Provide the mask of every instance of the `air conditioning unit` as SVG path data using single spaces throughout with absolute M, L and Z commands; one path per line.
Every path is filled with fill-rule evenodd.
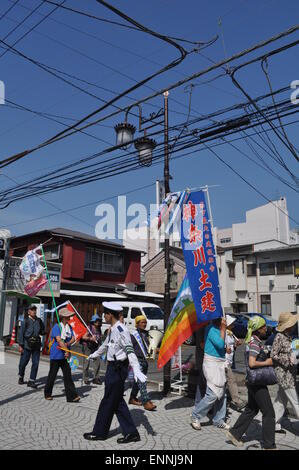
M 274 287 L 274 280 L 275 280 L 274 276 L 270 276 L 272 277 L 269 277 L 269 290 L 272 290 Z

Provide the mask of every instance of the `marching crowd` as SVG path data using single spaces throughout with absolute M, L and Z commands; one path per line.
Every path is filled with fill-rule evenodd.
M 281 313 L 271 349 L 264 345 L 267 330 L 265 321 L 260 315 L 253 316 L 248 322 L 245 344 L 246 382 L 248 394 L 247 403 L 241 400 L 234 374 L 232 370 L 235 351 L 240 342 L 232 332 L 234 319 L 230 315 L 211 321 L 204 331 L 201 344 L 201 355 L 197 366 L 199 373 L 194 407 L 191 416 L 191 427 L 197 431 L 202 430 L 201 421 L 208 416 L 212 424 L 225 431 L 230 442 L 237 447 L 243 446 L 242 437 L 257 414 L 261 411 L 262 417 L 263 449 L 276 449 L 275 434 L 285 432 L 280 425 L 288 403 L 292 406 L 295 416 L 299 420 L 299 401 L 296 389 L 297 357 L 292 345 L 293 331 L 299 317 L 290 313 Z M 149 344 L 146 316 L 138 316 L 135 320 L 135 330 L 131 335 L 124 323 L 122 315 L 122 307 L 112 302 L 103 302 L 105 322 L 109 325 L 104 341 L 101 332 L 102 320 L 97 314 L 92 317 L 89 331 L 82 339 L 82 351 L 86 359 L 83 364 L 83 382 L 89 384 L 88 376 L 90 365 L 94 370 L 93 384 L 100 384 L 100 367 L 103 360 L 107 362 L 104 396 L 100 404 L 92 431 L 84 434 L 85 439 L 94 441 L 107 440 L 113 416 L 117 416 L 123 435 L 118 441 L 119 444 L 139 441 L 140 437 L 124 398 L 124 389 L 128 374 L 134 377 L 135 381 L 130 394 L 129 405 L 142 406 L 148 411 L 155 411 L 157 407 L 149 398 L 146 385 L 148 366 L 147 360 Z M 68 320 L 73 314 L 65 307 L 59 310 L 60 323 L 53 326 L 51 333 L 50 368 L 44 391 L 45 400 L 53 400 L 52 391 L 58 371 L 61 367 L 64 381 L 67 402 L 79 402 L 80 398 L 74 384 L 68 359 L 70 355 L 69 349 L 75 341 L 74 334 Z M 31 357 L 32 364 L 28 386 L 35 389 L 39 362 L 41 345 L 40 336 L 46 333 L 43 323 L 36 315 L 36 307 L 31 305 L 20 329 L 18 339 L 21 355 L 19 366 L 19 384 L 24 384 L 24 372 Z M 241 414 L 232 427 L 227 423 L 227 398 L 229 394 L 231 405 Z M 278 384 L 278 391 L 273 403 L 270 396 L 268 385 Z

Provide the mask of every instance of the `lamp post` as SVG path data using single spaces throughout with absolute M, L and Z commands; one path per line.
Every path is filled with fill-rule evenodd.
M 168 321 L 170 314 L 170 253 L 169 238 L 167 234 L 165 234 L 165 242 L 164 246 L 165 256 L 165 266 L 166 278 L 164 294 L 164 331 L 166 331 Z M 170 179 L 169 172 L 169 158 L 168 135 L 168 99 L 169 93 L 167 90 L 164 94 L 164 178 L 165 196 L 170 193 L 169 180 Z M 163 373 L 163 391 L 166 396 L 170 390 L 171 380 L 171 363 L 170 361 L 164 366 Z
M 4 248 L 5 249 L 4 254 L 3 265 L 2 269 L 3 273 L 1 290 L 0 309 L 0 351 L 4 350 L 3 336 L 4 330 L 5 312 L 6 300 L 6 296 L 5 292 L 7 280 L 8 272 L 10 241 L 11 233 L 7 230 L 0 230 L 0 237 L 2 234 L 3 238 Z
M 146 129 L 142 129 L 142 110 L 140 105 L 133 105 L 126 109 L 125 117 L 125 121 L 116 125 L 115 127 L 116 135 L 116 145 L 122 145 L 125 149 L 130 146 L 133 140 L 136 129 L 135 126 L 127 122 L 129 111 L 135 106 L 137 106 L 139 110 L 139 132 L 144 131 L 144 136 L 136 140 L 134 145 L 136 149 L 139 153 L 139 162 L 141 166 L 151 166 L 152 162 L 152 155 L 153 151 L 156 146 L 156 142 L 152 139 L 146 137 Z
M 163 92 L 164 100 L 164 109 L 159 110 L 156 114 L 152 114 L 149 119 L 143 119 L 141 106 L 137 104 L 139 111 L 139 132 L 144 130 L 144 136 L 136 140 L 134 145 L 139 154 L 139 162 L 141 166 L 150 166 L 152 162 L 152 153 L 157 143 L 152 139 L 146 137 L 146 129 L 141 129 L 143 124 L 149 121 L 153 121 L 163 115 L 164 117 L 164 177 L 165 197 L 170 191 L 169 182 L 170 178 L 169 171 L 169 157 L 168 134 L 168 101 L 169 91 Z M 166 234 L 164 243 L 165 263 L 165 271 L 166 275 L 164 297 L 164 332 L 166 329 L 170 313 L 170 260 L 169 239 Z M 116 125 L 115 129 L 117 136 L 116 145 L 123 145 L 125 149 L 130 146 L 133 140 L 136 128 L 131 124 L 127 120 L 129 112 L 134 105 L 126 109 L 124 122 Z M 165 395 L 170 391 L 171 379 L 171 366 L 170 361 L 164 366 L 163 373 L 163 391 Z M 161 124 L 161 122 L 158 122 L 146 128 Z

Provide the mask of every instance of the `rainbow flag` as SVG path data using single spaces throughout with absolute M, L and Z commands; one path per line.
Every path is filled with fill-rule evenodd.
M 208 323 L 208 322 L 199 323 L 197 317 L 196 311 L 192 296 L 188 278 L 186 275 L 183 281 L 174 304 L 162 342 L 159 353 L 157 366 L 160 370 L 171 358 L 182 344 L 197 330 Z

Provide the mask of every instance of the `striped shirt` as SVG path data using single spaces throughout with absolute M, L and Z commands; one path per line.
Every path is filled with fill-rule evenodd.
M 246 349 L 247 349 L 247 352 L 249 352 L 249 356 L 253 356 L 253 357 L 257 358 L 263 350 L 263 347 L 262 342 L 257 336 L 253 335 Z

